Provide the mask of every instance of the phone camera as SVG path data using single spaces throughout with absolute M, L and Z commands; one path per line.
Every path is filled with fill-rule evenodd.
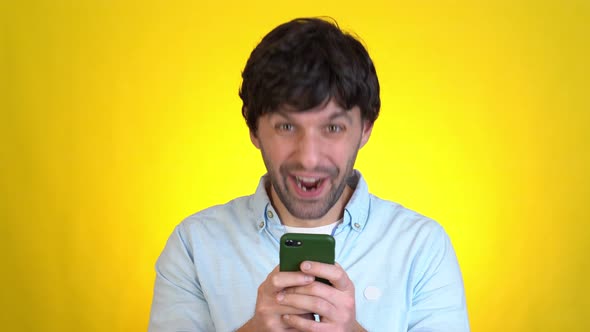
M 302 245 L 302 242 L 298 240 L 287 239 L 286 241 L 285 239 L 285 245 L 288 247 L 298 247 Z

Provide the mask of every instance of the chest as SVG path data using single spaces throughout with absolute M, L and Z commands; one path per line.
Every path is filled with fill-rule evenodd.
M 213 250 L 201 252 L 195 255 L 197 273 L 203 294 L 209 305 L 210 313 L 217 330 L 222 331 L 236 329 L 252 317 L 256 303 L 258 286 L 265 280 L 267 276 L 279 263 L 279 253 L 278 244 L 271 239 L 261 239 L 250 243 L 244 242 L 239 244 L 221 243 Z M 355 285 L 355 295 L 358 321 L 369 330 L 381 330 L 386 325 L 390 331 L 404 331 L 407 327 L 407 315 L 410 287 L 407 278 L 407 268 L 403 258 L 387 253 L 393 249 L 378 245 L 363 246 L 357 242 L 343 243 L 336 258 L 337 262 L 342 265 Z

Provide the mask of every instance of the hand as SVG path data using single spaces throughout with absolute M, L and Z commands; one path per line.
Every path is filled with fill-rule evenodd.
M 278 265 L 267 277 L 265 281 L 259 286 L 258 291 L 255 312 L 254 316 L 241 328 L 238 331 L 244 332 L 249 331 L 255 331 L 259 332 L 270 331 L 297 331 L 280 318 L 284 315 L 288 315 L 303 320 L 308 320 L 313 319 L 313 315 L 311 311 L 292 307 L 279 303 L 278 299 L 283 297 L 286 288 L 293 287 L 303 287 L 314 282 L 314 277 L 300 272 L 280 272 Z
M 320 331 L 340 332 L 365 331 L 356 320 L 355 297 L 354 285 L 340 265 L 335 265 L 306 261 L 301 264 L 301 271 L 305 274 L 326 279 L 331 282 L 332 286 L 316 281 L 305 285 L 293 286 L 278 295 L 279 303 L 289 307 L 298 308 L 303 312 L 310 312 L 318 314 L 321 318 L 320 322 L 307 319 L 288 313 L 283 315 L 283 323 L 300 331 Z

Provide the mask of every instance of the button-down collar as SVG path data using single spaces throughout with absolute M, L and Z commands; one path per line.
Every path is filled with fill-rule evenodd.
M 360 172 L 355 170 L 354 175 L 357 179 L 353 194 L 346 205 L 343 218 L 343 225 L 349 226 L 354 230 L 359 232 L 363 230 L 368 219 L 370 208 L 370 195 L 368 192 L 368 188 L 366 183 Z
M 251 198 L 249 203 L 249 207 L 255 217 L 254 221 L 255 225 L 259 232 L 265 229 L 269 229 L 273 235 L 280 237 L 284 232 L 284 228 L 275 210 L 270 201 L 266 188 L 266 184 L 269 176 L 265 175 L 261 177 L 255 193 Z M 354 230 L 360 232 L 363 230 L 367 221 L 370 207 L 370 196 L 366 182 L 359 171 L 355 170 L 353 175 L 356 179 L 356 186 L 352 195 L 344 210 L 343 221 L 337 232 L 339 232 L 346 226 L 350 227 Z

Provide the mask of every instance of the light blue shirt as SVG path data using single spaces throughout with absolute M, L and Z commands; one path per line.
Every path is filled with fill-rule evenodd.
M 440 331 L 457 332 L 469 331 L 469 326 L 462 278 L 454 251 L 447 235 L 439 224 L 398 204 L 380 199 L 370 194 L 360 173 L 356 171 L 358 180 L 354 193 L 346 206 L 342 222 L 333 232 L 336 243 L 336 260 L 345 270 L 355 286 L 356 314 L 358 322 L 369 331 L 406 332 Z M 175 228 L 156 264 L 156 279 L 149 327 L 149 331 L 234 331 L 247 322 L 254 314 L 258 287 L 279 262 L 279 239 L 286 231 L 269 200 L 265 187 L 266 177 L 262 178 L 254 195 L 235 199 L 224 205 L 215 206 L 190 216 Z

